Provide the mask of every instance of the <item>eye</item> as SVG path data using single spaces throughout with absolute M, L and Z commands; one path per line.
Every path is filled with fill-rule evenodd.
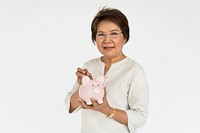
M 102 33 L 97 33 L 97 37 L 104 37 L 106 35 Z
M 96 85 L 99 86 L 99 85 L 100 84 Z
M 112 36 L 118 35 L 118 33 L 117 32 L 113 32 L 109 34 Z
M 94 86 L 94 84 L 91 85 Z

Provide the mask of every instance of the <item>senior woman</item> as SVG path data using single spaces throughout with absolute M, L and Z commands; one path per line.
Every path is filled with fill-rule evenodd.
M 143 68 L 137 63 L 133 60 L 125 55 L 122 50 L 124 45 L 128 42 L 129 38 L 129 28 L 128 21 L 126 17 L 120 10 L 111 8 L 103 8 L 97 13 L 92 22 L 91 27 L 92 36 L 92 40 L 97 47 L 98 51 L 102 54 L 102 56 L 88 61 L 84 64 L 82 68 L 77 68 L 76 74 L 77 80 L 74 85 L 71 91 L 67 93 L 67 96 L 65 100 L 65 104 L 68 112 L 70 113 L 75 112 L 81 109 L 82 123 L 81 133 L 135 133 L 137 128 L 141 127 L 146 123 L 148 111 L 148 85 Z M 93 79 L 94 79 L 100 75 L 104 75 L 105 79 L 104 85 L 105 87 L 105 94 L 103 100 L 103 104 L 99 104 L 93 99 L 91 99 L 92 105 L 88 105 L 80 98 L 78 93 L 82 78 L 82 77 L 86 75 Z

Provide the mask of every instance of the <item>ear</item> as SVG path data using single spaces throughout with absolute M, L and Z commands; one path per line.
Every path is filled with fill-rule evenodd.
M 90 78 L 87 76 L 83 76 L 82 80 L 82 84 L 86 85 L 89 80 L 90 82 Z
M 98 76 L 96 80 L 100 82 L 102 85 L 104 82 L 104 76 Z

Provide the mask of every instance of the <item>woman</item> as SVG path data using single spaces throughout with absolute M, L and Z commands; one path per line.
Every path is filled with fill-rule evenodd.
M 84 64 L 83 68 L 78 68 L 76 74 L 77 80 L 73 88 L 67 95 L 65 102 L 67 109 L 69 113 L 75 112 L 82 108 L 82 127 L 81 132 L 84 133 L 135 133 L 137 128 L 142 127 L 145 123 L 147 118 L 148 106 L 148 86 L 143 69 L 140 65 L 125 55 L 122 50 L 124 45 L 128 42 L 129 38 L 129 28 L 128 21 L 126 17 L 122 12 L 117 9 L 104 8 L 98 12 L 92 22 L 91 26 L 92 36 L 92 40 L 96 45 L 99 51 L 103 56 L 89 61 Z M 100 75 L 105 75 L 105 81 L 104 83 L 105 87 L 105 94 L 103 100 L 103 104 L 99 104 L 93 99 L 91 99 L 92 105 L 88 105 L 79 97 L 78 92 L 82 77 L 86 75 L 93 79 Z

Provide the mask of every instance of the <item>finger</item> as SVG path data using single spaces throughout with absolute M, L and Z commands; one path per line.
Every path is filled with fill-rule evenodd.
M 86 73 L 86 74 L 92 81 L 93 78 L 91 73 L 86 69 L 84 69 Z
M 84 69 L 86 75 L 89 77 L 90 74 L 87 69 Z
M 80 104 L 83 109 L 87 109 L 87 106 L 85 102 L 80 98 L 78 99 Z
M 79 73 L 77 70 L 76 75 L 78 78 L 83 78 L 81 77 L 85 76 L 87 75 L 80 72 Z
M 104 89 L 104 97 L 107 95 L 106 88 L 105 86 Z
M 85 70 L 80 68 L 79 66 L 77 69 L 77 72 L 79 72 L 83 74 L 85 74 Z
M 77 71 L 76 74 L 77 77 L 82 77 L 86 75 L 82 73 Z
M 93 78 L 90 72 L 89 77 L 92 81 L 93 79 Z
M 92 105 L 94 106 L 94 107 L 98 105 L 97 101 L 95 99 L 91 98 Z

